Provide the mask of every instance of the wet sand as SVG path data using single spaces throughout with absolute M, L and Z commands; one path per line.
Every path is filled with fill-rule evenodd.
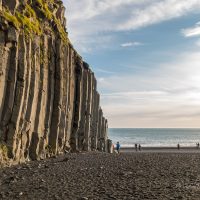
M 143 152 L 149 153 L 153 152 L 162 153 L 200 153 L 200 149 L 196 147 L 185 147 L 187 146 L 182 147 L 179 149 L 176 148 L 178 147 L 173 147 L 167 146 L 169 147 L 142 147 L 140 152 L 138 148 L 137 151 L 136 151 L 135 147 L 131 148 L 129 147 L 125 147 L 121 148 L 121 150 L 120 151 L 125 153 L 129 152 L 138 152 L 145 153 Z
M 141 200 L 150 199 L 154 200 L 173 199 L 200 199 L 200 156 L 199 151 L 183 153 L 178 152 L 144 151 L 135 153 L 129 152 L 117 154 L 93 153 L 67 154 L 63 156 L 42 161 L 32 162 L 18 166 L 14 166 L 9 168 L 0 169 L 0 199 L 33 199 L 37 200 L 44 199 L 67 199 L 65 200 L 92 199 L 96 200 L 101 199 L 124 199 L 128 200 L 135 199 Z

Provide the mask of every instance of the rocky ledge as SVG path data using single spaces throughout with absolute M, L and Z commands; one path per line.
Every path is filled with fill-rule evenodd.
M 99 105 L 100 101 L 100 96 L 96 89 L 97 83 L 94 74 L 87 63 L 85 63 L 69 41 L 66 29 L 66 20 L 64 16 L 65 9 L 61 0 L 0 0 L 0 164 L 4 161 L 21 162 L 28 160 L 42 159 L 65 152 L 72 151 L 87 151 L 96 150 L 108 152 L 112 143 L 107 138 L 107 130 L 108 124 Z

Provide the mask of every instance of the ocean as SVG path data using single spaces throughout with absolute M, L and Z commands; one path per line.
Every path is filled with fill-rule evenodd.
M 113 142 L 115 144 L 119 141 L 122 147 L 134 147 L 134 143 L 140 144 L 144 147 L 176 147 L 178 143 L 182 146 L 193 147 L 191 146 L 196 146 L 196 143 L 200 143 L 200 129 L 180 128 L 172 129 L 174 128 L 109 128 L 108 133 L 109 137 Z

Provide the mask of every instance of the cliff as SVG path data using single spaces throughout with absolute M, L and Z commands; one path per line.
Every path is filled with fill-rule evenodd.
M 100 97 L 96 89 L 97 83 L 95 77 L 88 64 L 83 61 L 70 42 L 66 30 L 66 20 L 64 16 L 65 10 L 62 1 L 56 0 L 0 0 L 0 162 L 6 159 L 19 162 L 30 160 L 41 159 L 68 151 L 89 151 L 93 150 L 108 151 L 109 144 L 107 137 L 107 120 L 103 117 L 103 113 L 99 105 Z

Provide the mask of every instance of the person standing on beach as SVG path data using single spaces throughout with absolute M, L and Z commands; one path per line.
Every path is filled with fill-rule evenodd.
M 137 152 L 137 148 L 138 148 L 136 143 L 135 145 L 135 149 Z
M 141 151 L 141 145 L 139 143 L 139 151 Z
M 113 153 L 115 148 L 114 144 L 112 144 L 112 153 Z
M 117 142 L 116 147 L 117 152 L 119 153 L 120 151 L 120 144 L 121 143 Z
M 177 144 L 177 147 L 179 151 L 180 149 L 180 144 Z

